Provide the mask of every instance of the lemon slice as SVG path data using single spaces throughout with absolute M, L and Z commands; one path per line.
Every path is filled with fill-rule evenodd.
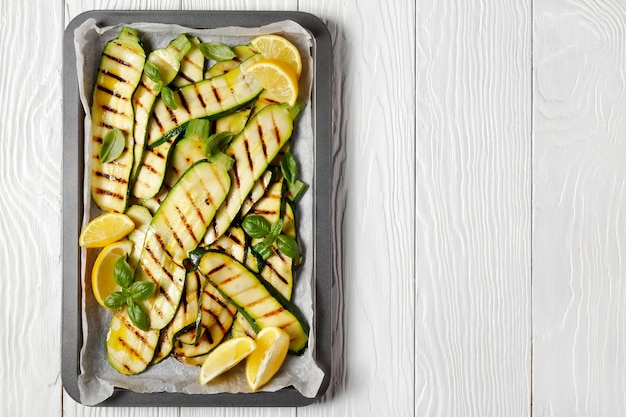
M 278 35 L 261 35 L 253 39 L 250 44 L 253 50 L 259 53 L 265 58 L 281 61 L 289 66 L 297 77 L 300 76 L 302 69 L 302 63 L 300 54 L 296 46 L 283 37 Z
M 246 377 L 248 384 L 253 391 L 255 391 L 265 384 L 275 375 L 282 365 L 286 357 L 290 342 L 290 336 L 283 330 L 276 327 L 266 327 L 259 332 L 256 339 L 257 349 L 249 355 L 246 361 Z
M 245 336 L 231 339 L 222 343 L 209 353 L 201 368 L 199 380 L 202 385 L 206 384 L 214 378 L 232 368 L 248 356 L 252 352 L 256 349 L 256 343 L 252 338 Z
M 79 245 L 86 248 L 97 248 L 105 246 L 121 239 L 134 230 L 135 226 L 133 220 L 124 214 L 116 213 L 106 213 L 91 220 L 84 228 L 79 237 Z
M 127 240 L 117 242 L 113 243 L 103 248 L 96 259 L 92 271 L 92 288 L 96 301 L 101 305 L 106 308 L 104 301 L 110 294 L 121 289 L 114 279 L 114 267 L 116 262 L 122 257 L 128 256 L 133 251 L 133 243 Z
M 264 59 L 255 63 L 248 68 L 247 72 L 253 76 L 263 87 L 268 98 L 280 103 L 287 103 L 291 105 L 295 104 L 298 94 L 298 78 L 290 67 L 286 64 L 280 61 L 269 59 Z

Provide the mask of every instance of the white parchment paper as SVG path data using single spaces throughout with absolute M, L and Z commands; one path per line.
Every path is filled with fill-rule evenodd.
M 202 41 L 221 42 L 232 46 L 246 44 L 256 35 L 268 33 L 277 33 L 286 37 L 298 47 L 302 57 L 303 69 L 300 81 L 300 99 L 308 103 L 297 119 L 291 142 L 293 152 L 299 164 L 300 177 L 311 186 L 298 205 L 297 214 L 299 238 L 305 262 L 295 275 L 293 301 L 306 317 L 311 327 L 308 349 L 300 356 L 289 355 L 280 371 L 262 390 L 275 391 L 292 385 L 306 397 L 312 398 L 317 394 L 324 376 L 314 359 L 315 327 L 313 311 L 314 293 L 312 253 L 313 249 L 313 197 L 315 184 L 313 180 L 314 164 L 314 140 L 311 105 L 313 62 L 310 52 L 312 38 L 304 28 L 292 21 L 284 21 L 258 28 L 228 27 L 202 30 L 187 28 L 181 26 L 139 22 L 128 26 L 136 28 L 142 35 L 142 39 L 147 55 L 150 51 L 164 46 L 179 34 L 184 33 L 197 37 Z M 78 380 L 82 403 L 86 405 L 96 405 L 111 396 L 115 388 L 125 388 L 139 393 L 156 392 L 174 392 L 194 394 L 229 393 L 249 392 L 242 364 L 203 387 L 198 383 L 199 367 L 184 365 L 172 358 L 150 367 L 140 375 L 124 376 L 118 373 L 108 364 L 105 344 L 111 313 L 97 304 L 91 292 L 90 270 L 97 252 L 83 249 L 81 255 L 83 288 L 82 307 L 83 343 L 80 360 L 81 370 Z M 98 27 L 94 19 L 89 19 L 75 30 L 76 60 L 81 102 L 85 112 L 85 178 L 89 179 L 91 153 L 89 136 L 91 98 L 102 49 L 107 42 L 117 36 L 121 26 Z M 91 201 L 88 184 L 85 182 L 84 194 L 85 207 L 83 225 L 100 212 Z

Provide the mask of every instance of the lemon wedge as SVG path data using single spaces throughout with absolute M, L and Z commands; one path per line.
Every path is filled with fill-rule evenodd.
M 98 248 L 106 246 L 121 239 L 134 230 L 135 224 L 132 219 L 124 214 L 118 213 L 106 213 L 96 217 L 86 224 L 79 237 L 79 246 L 87 248 Z
M 232 368 L 248 356 L 252 352 L 256 349 L 256 343 L 252 338 L 245 336 L 231 339 L 222 343 L 209 353 L 201 367 L 199 381 L 203 385 L 207 383 L 216 377 Z
M 99 304 L 106 308 L 104 301 L 110 294 L 121 289 L 114 279 L 114 271 L 115 263 L 122 257 L 128 256 L 133 251 L 133 243 L 127 240 L 123 240 L 111 244 L 104 247 L 95 260 L 91 275 L 92 285 L 92 290 L 96 300 Z
M 281 61 L 289 66 L 297 77 L 300 76 L 302 69 L 302 63 L 300 54 L 296 46 L 294 45 L 285 38 L 278 35 L 269 34 L 257 36 L 250 43 L 251 48 L 256 52 L 260 53 L 264 58 Z
M 294 105 L 298 97 L 298 77 L 288 65 L 280 61 L 271 59 L 263 59 L 250 66 L 247 70 L 261 85 L 265 90 L 266 97 L 278 103 L 287 103 L 292 106 Z
M 246 378 L 249 386 L 253 391 L 257 391 L 260 387 L 266 384 L 278 371 L 282 365 L 286 357 L 290 342 L 290 336 L 283 330 L 276 327 L 266 327 L 259 332 L 256 339 L 257 349 L 249 355 L 246 361 Z

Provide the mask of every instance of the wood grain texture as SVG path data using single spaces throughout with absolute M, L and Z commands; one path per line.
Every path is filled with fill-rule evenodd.
M 530 412 L 531 386 L 530 270 L 531 236 L 530 196 L 531 148 L 531 1 L 444 1 L 418 1 L 417 16 L 417 80 L 416 245 L 415 394 L 416 416 L 528 416 Z
M 0 146 L 0 266 L 2 285 L 0 292 L 0 393 L 2 415 L 59 415 L 61 411 L 60 360 L 60 306 L 61 259 L 59 249 L 61 240 L 61 180 L 62 138 L 61 125 L 61 48 L 51 48 L 49 40 L 60 37 L 62 30 L 62 11 L 60 3 L 25 3 L 3 2 L 0 30 L 0 53 L 3 58 L 0 62 L 0 126 L 2 130 Z M 37 28 L 25 35 L 25 28 Z M 33 402 L 33 393 L 39 397 Z
M 298 411 L 301 416 L 406 416 L 413 415 L 413 313 L 414 269 L 413 264 L 414 194 L 413 190 L 415 118 L 414 114 L 415 10 L 413 2 L 391 2 L 307 1 L 299 0 L 299 9 L 320 16 L 328 26 L 333 40 L 334 105 L 334 209 L 336 260 L 335 295 L 339 298 L 335 310 L 338 323 L 333 336 L 333 383 L 325 401 Z
M 626 323 L 624 246 L 626 242 L 626 68 L 626 4 L 620 1 L 575 0 L 566 2 L 555 1 L 535 2 L 534 74 L 534 233 L 533 242 L 534 412 L 539 416 L 626 416 Z

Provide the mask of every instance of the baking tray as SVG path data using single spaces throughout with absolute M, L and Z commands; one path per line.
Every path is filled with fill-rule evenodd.
M 177 24 L 188 27 L 202 29 L 228 26 L 257 27 L 285 20 L 293 20 L 309 31 L 315 41 L 312 50 L 314 73 L 312 96 L 312 108 L 315 156 L 314 160 L 315 204 L 313 211 L 313 259 L 306 260 L 313 263 L 314 307 L 313 323 L 316 343 L 314 353 L 315 360 L 325 375 L 317 395 L 313 398 L 306 398 L 291 386 L 275 392 L 265 392 L 230 394 L 139 393 L 117 388 L 113 395 L 97 406 L 179 406 L 192 407 L 215 406 L 305 406 L 318 400 L 328 388 L 331 372 L 331 332 L 332 320 L 331 261 L 333 254 L 331 219 L 332 161 L 331 152 L 332 113 L 331 69 L 332 55 L 330 34 L 322 21 L 312 14 L 288 11 L 111 11 L 97 10 L 83 13 L 70 22 L 64 33 L 63 52 L 63 265 L 62 346 L 62 380 L 64 389 L 76 401 L 80 403 L 78 384 L 80 350 L 82 345 L 80 250 L 77 244 L 83 216 L 84 161 L 83 124 L 85 115 L 79 98 L 73 30 L 92 17 L 100 27 L 140 22 Z

